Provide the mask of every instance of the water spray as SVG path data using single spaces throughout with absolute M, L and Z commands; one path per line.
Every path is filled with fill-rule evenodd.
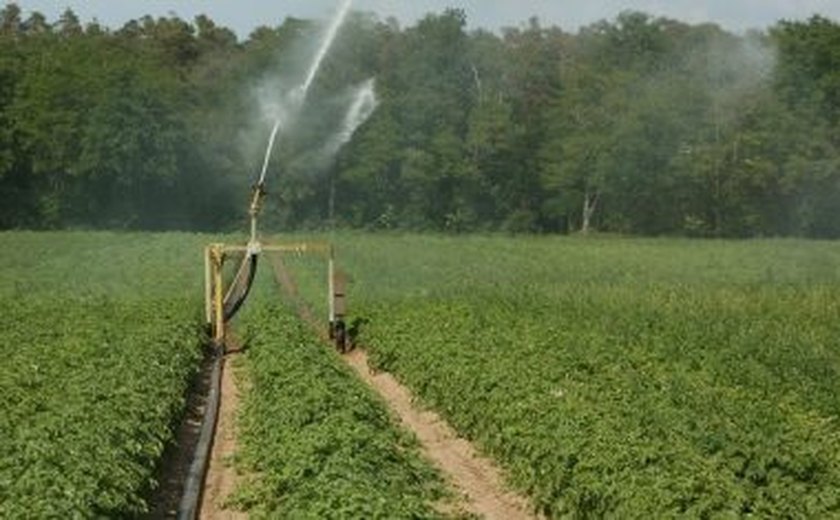
M 304 105 L 309 91 L 325 58 L 346 18 L 352 4 L 352 0 L 343 0 L 336 14 L 331 21 L 305 78 L 303 83 L 288 93 L 285 102 L 281 107 L 287 109 L 288 119 L 293 120 Z M 268 167 L 278 133 L 281 128 L 281 118 L 276 117 L 269 139 L 260 176 L 254 187 L 249 213 L 251 218 L 251 238 L 248 246 L 254 250 L 251 254 L 255 255 L 259 253 L 257 234 L 257 218 L 262 206 L 262 200 L 266 194 L 265 181 Z
M 375 80 L 372 78 L 363 83 L 355 89 L 353 100 L 345 116 L 341 127 L 338 133 L 333 136 L 324 147 L 323 154 L 326 157 L 332 157 L 344 145 L 349 142 L 357 129 L 368 120 L 375 110 L 378 103 L 375 94 Z
M 339 29 L 342 25 L 351 6 L 353 0 L 344 0 L 341 5 L 336 15 L 333 19 L 330 25 L 313 62 L 303 83 L 300 88 L 302 101 L 304 100 L 320 68 L 321 64 L 330 48 L 337 34 Z
M 272 151 L 277 134 L 282 122 L 278 119 L 275 123 L 271 132 L 261 172 L 257 183 L 254 188 L 251 204 L 249 210 L 251 229 L 250 240 L 249 244 L 257 244 L 257 220 L 261 207 L 262 200 L 265 195 L 265 179 Z M 256 250 L 253 254 L 257 254 Z

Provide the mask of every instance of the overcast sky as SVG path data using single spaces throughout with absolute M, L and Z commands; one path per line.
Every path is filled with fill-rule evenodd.
M 612 18 L 622 10 L 632 9 L 692 22 L 713 21 L 730 30 L 740 31 L 750 28 L 763 28 L 780 19 L 804 19 L 816 13 L 836 20 L 840 19 L 840 0 L 531 0 L 355 0 L 353 8 L 377 12 L 381 17 L 396 16 L 405 26 L 429 11 L 440 11 L 447 7 L 459 7 L 466 11 L 470 27 L 498 28 L 505 26 L 518 26 L 536 14 L 545 25 L 558 25 L 569 31 L 604 18 Z M 52 21 L 68 6 L 85 22 L 95 18 L 108 27 L 117 28 L 129 20 L 147 14 L 162 16 L 173 13 L 190 21 L 196 14 L 205 13 L 218 23 L 234 30 L 243 39 L 258 25 L 278 25 L 288 16 L 324 19 L 332 13 L 340 0 L 57 0 L 18 0 L 17 4 L 28 14 L 32 10 L 41 11 Z

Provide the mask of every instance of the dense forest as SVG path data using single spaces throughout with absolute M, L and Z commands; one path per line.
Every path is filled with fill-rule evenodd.
M 532 21 L 500 32 L 468 31 L 462 10 L 430 14 L 409 28 L 359 11 L 349 17 L 315 81 L 296 131 L 283 137 L 269 166 L 267 217 L 273 229 L 343 228 L 572 233 L 594 230 L 620 233 L 734 237 L 790 235 L 816 237 L 840 237 L 840 24 L 817 15 L 805 21 L 781 21 L 765 30 L 736 35 L 711 24 L 693 25 L 630 11 L 571 33 Z M 82 21 L 69 9 L 55 22 L 8 3 L 0 12 L 0 228 L 237 229 L 245 219 L 249 190 L 260 167 L 272 124 L 264 113 L 273 96 L 299 83 L 324 28 L 320 22 L 288 18 L 278 27 L 260 27 L 243 40 L 203 15 L 190 22 L 175 17 L 134 19 L 118 29 Z M 342 149 L 324 152 L 340 124 L 350 87 L 375 77 L 376 110 Z

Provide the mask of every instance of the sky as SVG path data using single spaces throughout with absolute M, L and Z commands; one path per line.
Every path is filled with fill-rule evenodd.
M 732 31 L 740 32 L 752 28 L 765 28 L 780 19 L 805 19 L 816 13 L 840 21 L 840 0 L 529 0 L 354 0 L 353 9 L 372 11 L 383 17 L 395 16 L 403 25 L 411 24 L 424 14 L 433 11 L 438 12 L 448 7 L 457 7 L 465 10 L 470 28 L 480 27 L 494 30 L 508 26 L 521 26 L 532 16 L 538 16 L 543 25 L 557 25 L 569 31 L 605 18 L 614 18 L 620 11 L 632 9 L 695 23 L 712 21 Z M 340 0 L 47 0 L 17 0 L 25 15 L 34 10 L 42 12 L 52 21 L 69 6 L 85 23 L 95 18 L 101 23 L 112 28 L 120 28 L 126 21 L 146 15 L 165 16 L 172 14 L 191 20 L 198 14 L 205 13 L 218 24 L 232 28 L 243 40 L 259 25 L 277 26 L 288 16 L 307 18 L 328 18 L 337 6 Z

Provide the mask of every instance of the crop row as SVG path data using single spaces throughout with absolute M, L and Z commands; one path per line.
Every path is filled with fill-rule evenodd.
M 278 303 L 277 288 L 259 284 L 238 325 L 247 349 L 247 356 L 238 373 L 246 381 L 248 389 L 240 415 L 240 437 L 239 466 L 246 474 L 255 475 L 237 493 L 235 503 L 256 518 L 431 518 L 440 517 L 431 505 L 443 496 L 443 487 L 437 474 L 420 458 L 414 438 L 396 428 L 384 404 L 368 390 L 330 348 L 317 338 L 309 326 L 302 323 L 287 303 Z

